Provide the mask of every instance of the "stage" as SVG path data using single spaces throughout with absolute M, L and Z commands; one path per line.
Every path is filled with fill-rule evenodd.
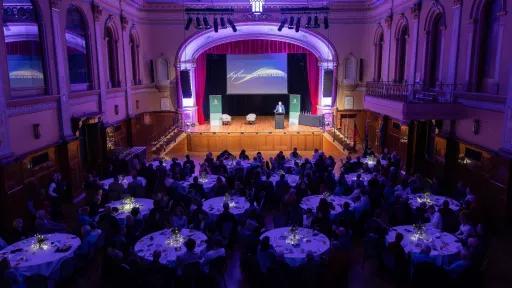
M 255 124 L 247 124 L 245 116 L 233 116 L 231 125 L 213 126 L 213 127 L 208 123 L 193 127 L 187 132 L 192 133 L 267 133 L 292 133 L 296 134 L 303 133 L 307 134 L 324 132 L 319 128 L 300 125 L 294 125 L 290 126 L 288 122 L 288 117 L 285 117 L 285 129 L 274 129 L 274 116 L 257 116 Z

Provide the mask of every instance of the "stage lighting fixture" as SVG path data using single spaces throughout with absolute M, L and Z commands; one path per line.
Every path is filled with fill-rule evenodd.
M 280 24 L 278 28 L 278 31 L 281 32 L 285 26 L 287 22 L 287 17 L 286 17 L 282 19 Z
M 196 23 L 195 28 L 198 29 L 202 29 L 202 25 L 201 20 L 199 16 L 197 16 L 195 20 L 196 20 Z
M 221 17 L 220 19 L 220 23 L 221 29 L 227 29 L 227 27 L 226 22 L 224 17 Z
M 301 23 L 301 18 L 300 15 L 297 19 L 295 27 L 295 32 L 299 32 Z
M 207 29 L 211 29 L 211 26 L 207 17 L 205 16 L 203 16 L 203 20 L 204 28 Z
M 290 16 L 289 24 L 288 25 L 288 29 L 294 29 L 295 23 L 294 23 L 295 21 L 294 16 Z
M 215 34 L 216 33 L 217 33 L 219 29 L 219 25 L 217 17 L 214 17 L 213 24 Z
M 320 28 L 319 17 L 316 15 L 315 14 L 314 20 L 314 24 L 313 28 Z
M 237 29 L 234 23 L 231 18 L 228 18 L 227 21 L 229 25 L 233 31 L 233 32 L 237 32 Z
M 328 17 L 326 16 L 324 16 L 324 27 L 325 29 L 329 29 L 329 24 Z
M 305 24 L 305 28 L 309 28 L 308 29 L 312 27 L 312 16 L 308 16 L 306 26 Z
M 189 30 L 191 26 L 193 21 L 192 17 L 189 16 L 187 19 L 187 21 L 185 26 L 185 30 L 189 31 L 187 30 Z

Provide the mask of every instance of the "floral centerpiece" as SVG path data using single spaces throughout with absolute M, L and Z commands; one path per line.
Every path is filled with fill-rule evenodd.
M 416 241 L 422 241 L 426 242 L 430 241 L 430 238 L 428 234 L 426 233 L 424 224 L 415 224 L 414 226 L 413 224 L 414 231 L 412 235 L 411 236 L 411 240 Z
M 166 242 L 169 246 L 177 248 L 182 246 L 185 241 L 185 239 L 181 233 L 179 229 L 180 228 L 175 227 L 170 230 L 171 234 L 170 238 Z
M 230 193 L 226 193 L 224 197 L 224 201 L 222 202 L 227 203 L 228 203 L 229 207 L 232 208 L 236 206 L 236 203 L 232 200 L 230 195 L 228 194 Z
M 206 172 L 201 172 L 201 174 L 199 176 L 199 182 L 203 184 L 207 182 L 208 181 L 208 177 Z
M 368 166 L 374 166 L 376 164 L 376 160 L 374 156 L 371 155 L 367 157 L 367 162 Z
M 32 248 L 34 249 L 41 250 L 39 249 L 45 250 L 49 248 L 49 245 L 47 241 L 48 240 L 44 235 L 36 234 L 34 238 L 34 242 L 32 244 Z
M 433 203 L 431 199 L 430 194 L 431 193 L 427 192 L 417 197 L 418 204 L 419 203 L 424 203 L 428 205 L 426 206 L 432 205 L 432 203 Z
M 290 227 L 289 232 L 288 238 L 286 239 L 286 243 L 295 246 L 299 244 L 302 237 L 301 236 L 298 232 L 298 227 L 295 225 L 294 225 Z
M 141 207 L 140 206 L 133 197 L 128 197 L 124 199 L 123 198 L 122 203 L 120 209 L 121 210 L 125 212 L 130 212 L 133 208 L 137 207 Z
M 329 197 L 332 195 L 330 193 L 326 191 L 327 192 L 324 192 L 321 196 L 322 198 L 329 199 Z

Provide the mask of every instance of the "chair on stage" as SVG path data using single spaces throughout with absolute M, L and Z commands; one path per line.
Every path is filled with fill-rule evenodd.
M 232 117 L 230 115 L 226 114 L 222 114 L 222 124 L 225 125 L 230 125 L 232 120 Z
M 247 123 L 250 124 L 255 124 L 256 122 L 256 114 L 252 113 L 250 115 L 249 113 L 246 117 Z

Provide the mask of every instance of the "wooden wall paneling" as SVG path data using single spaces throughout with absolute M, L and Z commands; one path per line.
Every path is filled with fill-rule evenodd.
M 323 144 L 323 135 L 321 134 L 314 134 L 314 148 L 323 149 L 321 148 Z
M 236 154 L 236 152 L 242 150 L 241 137 L 239 134 L 228 134 L 224 136 L 226 137 L 222 137 L 222 142 L 226 143 L 226 146 L 229 151 L 231 151 L 231 153 Z

